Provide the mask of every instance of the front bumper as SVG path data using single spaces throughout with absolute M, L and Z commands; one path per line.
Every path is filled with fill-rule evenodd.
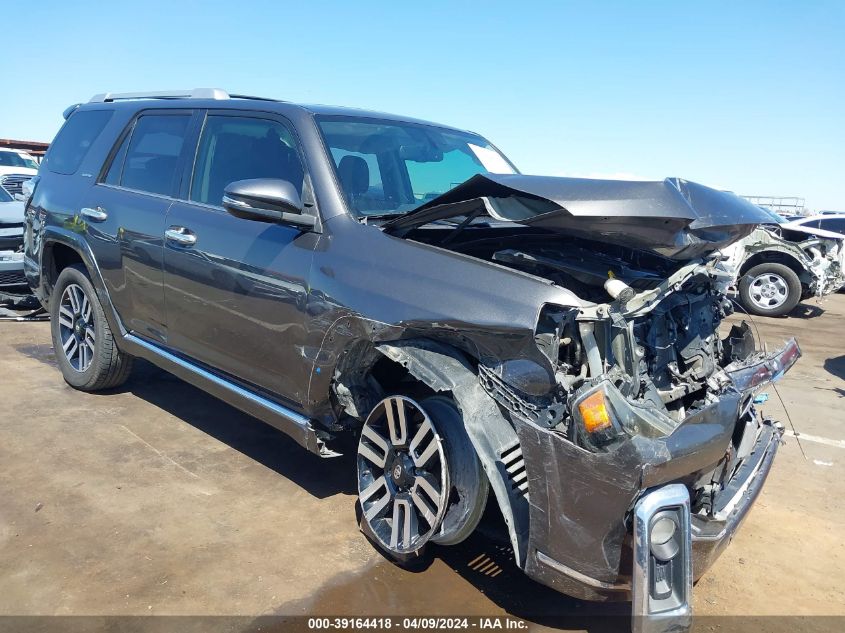
M 753 448 L 728 484 L 717 496 L 710 515 L 692 514 L 690 518 L 691 553 L 691 574 L 695 580 L 699 579 L 715 561 L 730 542 L 759 494 L 768 476 L 780 443 L 782 428 L 774 423 L 764 422 Z M 629 601 L 634 599 L 635 574 L 637 555 L 634 536 L 626 532 L 621 538 L 622 547 L 611 575 L 600 575 L 595 571 L 603 571 L 601 563 L 594 565 L 592 573 L 576 570 L 548 553 L 555 550 L 554 546 L 540 545 L 533 537 L 538 531 L 532 522 L 532 532 L 526 564 L 526 573 L 536 580 L 569 595 L 585 600 L 604 601 Z M 653 492 L 661 490 L 667 486 L 657 486 L 639 497 L 640 501 Z M 612 551 L 608 548 L 612 539 L 606 535 L 602 542 L 605 552 Z M 620 520 L 620 526 L 627 527 L 628 522 Z
M 24 273 L 23 253 L 10 251 L 0 251 L 0 291 L 17 291 L 28 288 L 28 285 Z
M 776 454 L 780 445 L 783 431 L 779 425 L 768 422 L 761 427 L 761 433 L 753 450 L 740 467 L 729 484 L 718 496 L 710 518 L 692 514 L 691 521 L 692 551 L 694 577 L 697 581 L 715 561 L 730 542 L 760 493 L 771 469 Z
M 652 438 L 634 435 L 609 452 L 589 452 L 574 445 L 561 434 L 527 422 L 516 423 L 529 480 L 529 538 L 522 564 L 526 575 L 565 594 L 590 601 L 632 601 L 637 630 L 663 630 L 665 625 L 687 627 L 691 613 L 692 580 L 701 577 L 732 539 L 762 489 L 778 449 L 783 431 L 778 423 L 761 419 L 751 403 L 755 391 L 783 375 L 802 354 L 796 342 L 790 339 L 781 351 L 758 354 L 725 368 L 732 387 L 724 390 L 716 401 L 689 416 L 667 436 Z M 643 570 L 648 569 L 650 541 L 638 541 L 637 510 L 653 505 L 652 512 L 677 510 L 684 518 L 684 533 L 689 542 L 688 555 L 683 557 L 690 588 L 671 604 L 662 599 L 654 603 L 643 597 L 652 582 Z M 671 491 L 676 498 L 681 490 L 686 508 L 663 508 L 658 501 Z M 663 624 L 652 622 L 654 611 L 663 611 Z M 651 525 L 648 511 L 640 519 L 640 525 Z M 706 493 L 710 481 L 722 481 Z M 662 571 L 655 575 L 663 583 L 666 577 Z

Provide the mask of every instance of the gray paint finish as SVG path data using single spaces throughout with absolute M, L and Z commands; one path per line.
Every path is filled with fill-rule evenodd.
M 621 417 L 645 424 L 676 425 L 674 432 L 659 438 L 633 437 L 608 452 L 590 452 L 572 442 L 560 413 L 574 393 L 563 393 L 556 373 L 563 368 L 538 342 L 539 323 L 548 310 L 579 321 L 581 332 L 613 325 L 616 338 L 601 349 L 589 349 L 591 372 L 618 362 L 638 316 L 625 314 L 622 303 L 597 303 L 540 274 L 495 263 L 503 249 L 547 243 L 572 252 L 574 243 L 620 261 L 638 247 L 634 261 L 647 260 L 657 271 L 642 278 L 657 296 L 694 284 L 702 324 L 725 315 L 708 293 L 715 282 L 702 270 L 669 283 L 682 261 L 693 260 L 748 232 L 757 219 L 754 208 L 727 194 L 678 179 L 657 183 L 627 183 L 521 176 L 476 176 L 400 219 L 384 224 L 358 221 L 346 208 L 333 165 L 314 120 L 314 114 L 337 114 L 338 110 L 248 99 L 125 101 L 81 106 L 69 116 L 95 108 L 115 111 L 104 131 L 95 139 L 75 176 L 56 175 L 45 168 L 26 210 L 26 272 L 37 296 L 46 306 L 51 300 L 56 266 L 76 256 L 88 270 L 111 327 L 127 352 L 142 356 L 292 435 L 309 450 L 329 457 L 332 438 L 361 424 L 338 403 L 338 383 L 372 368 L 355 362 L 376 363 L 382 354 L 417 368 L 415 376 L 435 391 L 451 391 L 464 412 L 465 424 L 506 517 L 519 564 L 537 580 L 590 599 L 617 599 L 594 588 L 624 584 L 631 572 L 626 550 L 630 510 L 645 488 L 681 479 L 691 485 L 720 462 L 752 390 L 722 385 L 718 403 L 680 421 L 632 405 L 638 384 L 629 376 L 612 389 Z M 289 124 L 299 145 L 309 191 L 303 213 L 315 215 L 314 229 L 238 218 L 218 207 L 186 201 L 197 138 L 210 111 L 275 117 Z M 122 132 L 140 112 L 187 112 L 193 119 L 170 193 L 154 195 L 102 184 L 99 178 Z M 473 373 L 478 366 L 520 384 L 547 385 L 554 400 L 525 399 L 548 414 L 542 421 L 521 419 L 476 380 Z M 528 496 L 516 495 L 507 480 L 501 452 L 520 443 L 528 475 Z M 456 369 L 449 381 L 438 380 L 427 348 L 445 345 Z M 475 241 L 451 219 L 474 212 L 488 216 Z M 164 238 L 174 228 L 196 236 L 188 245 Z M 99 209 L 107 216 L 98 222 L 82 215 L 81 208 Z M 537 551 L 561 564 L 555 570 L 538 562 Z M 575 579 L 562 576 L 559 569 L 572 569 Z M 581 392 L 600 383 L 596 374 Z M 358 112 L 356 116 L 380 118 L 384 115 Z M 794 347 L 789 365 L 800 354 Z

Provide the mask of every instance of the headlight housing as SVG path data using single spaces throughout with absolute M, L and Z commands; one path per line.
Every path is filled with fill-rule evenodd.
M 625 436 L 623 428 L 616 410 L 613 405 L 612 400 L 603 383 L 578 395 L 571 403 L 572 427 L 571 433 L 573 441 L 578 445 L 589 450 L 607 450 L 609 446 Z

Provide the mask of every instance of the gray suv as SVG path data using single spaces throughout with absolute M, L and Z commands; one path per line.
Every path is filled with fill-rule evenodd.
M 583 600 L 632 600 L 635 629 L 689 626 L 692 586 L 729 541 L 762 487 L 777 449 L 782 427 L 755 412 L 753 392 L 786 372 L 801 354 L 794 339 L 777 352 L 761 352 L 745 322 L 720 337 L 719 324 L 732 310 L 726 294 L 731 282 L 712 253 L 749 233 L 765 216 L 760 209 L 735 196 L 686 181 L 623 182 L 526 176 L 479 134 L 396 116 L 334 107 L 307 106 L 204 89 L 180 93 L 104 94 L 66 111 L 66 120 L 41 166 L 26 207 L 25 266 L 29 283 L 51 315 L 53 342 L 65 381 L 85 392 L 113 388 L 128 378 L 134 357 L 144 358 L 287 433 L 305 448 L 329 459 L 355 438 L 360 528 L 385 555 L 399 562 L 412 561 L 428 543 L 455 545 L 475 530 L 490 495 L 503 515 L 518 566 L 540 582 Z

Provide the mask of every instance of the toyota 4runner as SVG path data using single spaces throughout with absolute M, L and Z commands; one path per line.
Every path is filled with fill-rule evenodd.
M 690 623 L 692 586 L 728 543 L 760 491 L 778 448 L 782 428 L 756 412 L 754 391 L 782 375 L 801 354 L 794 339 L 777 352 L 762 352 L 745 322 L 720 331 L 721 321 L 733 311 L 726 293 L 733 280 L 713 254 L 768 219 L 760 209 L 735 196 L 686 181 L 622 182 L 521 175 L 507 158 L 479 134 L 395 116 L 334 107 L 306 106 L 203 89 L 180 93 L 104 94 L 69 110 L 31 188 L 26 210 L 25 267 L 28 280 L 49 314 L 61 374 L 70 385 L 86 392 L 116 387 L 128 377 L 134 357 L 144 358 L 287 433 L 308 450 L 327 458 L 338 454 L 343 436 L 355 438 L 361 529 L 388 557 L 407 562 L 429 543 L 458 544 L 475 529 L 492 490 L 520 568 L 540 582 L 582 599 L 632 601 L 636 629 L 683 628 Z

